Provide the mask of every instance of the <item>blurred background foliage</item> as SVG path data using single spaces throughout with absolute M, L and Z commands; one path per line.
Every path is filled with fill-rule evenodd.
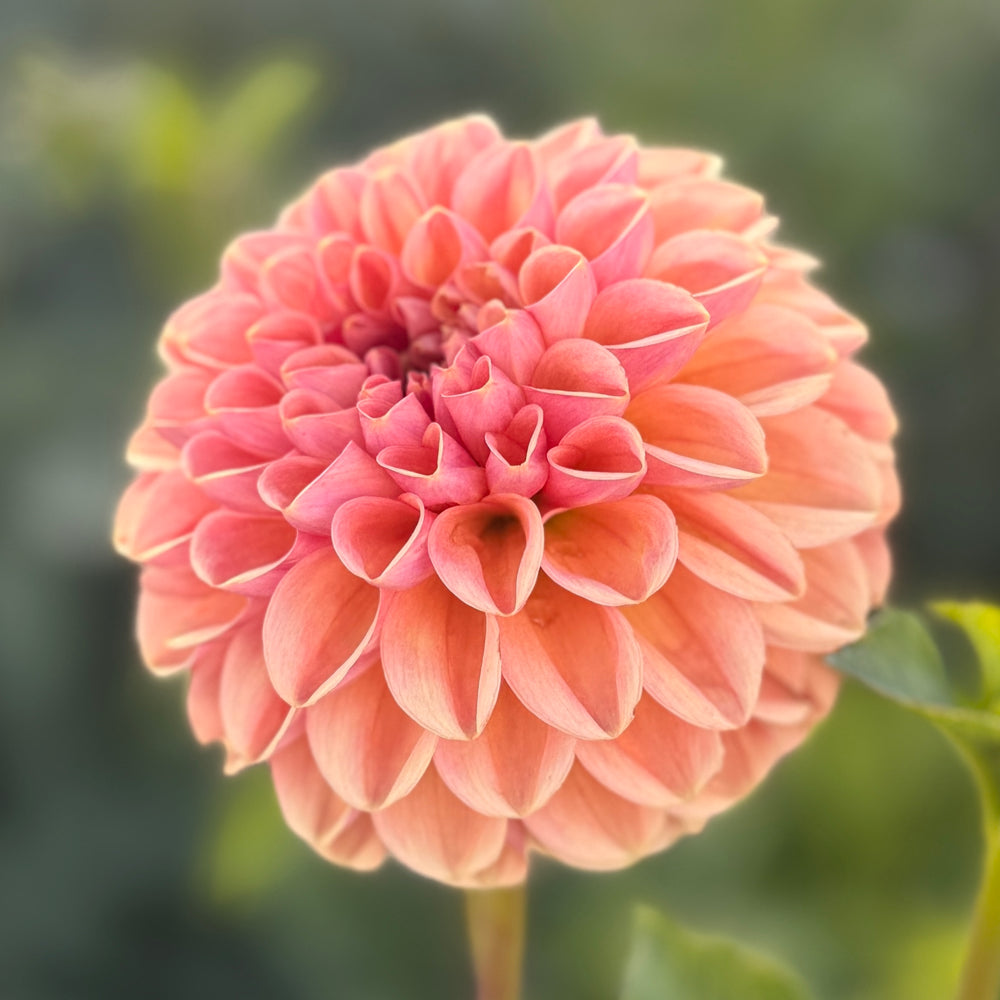
M 718 0 L 697 4 L 668 0 L 292 0 L 179 0 L 158 6 L 109 0 L 0 0 L 0 671 L 0 996 L 4 1000 L 211 997 L 377 1000 L 466 996 L 470 990 L 458 895 L 390 865 L 372 878 L 330 869 L 283 829 L 263 772 L 223 781 L 218 754 L 198 749 L 184 727 L 180 686 L 155 683 L 140 670 L 130 636 L 134 575 L 108 552 L 109 514 L 128 476 L 120 454 L 158 369 L 152 343 L 168 309 L 213 280 L 215 258 L 236 231 L 263 225 L 320 170 L 445 116 L 486 109 L 510 132 L 533 134 L 564 118 L 596 113 L 608 129 L 635 131 L 643 141 L 693 144 L 724 152 L 732 176 L 767 192 L 787 239 L 824 258 L 823 284 L 873 327 L 867 360 L 888 382 L 903 416 L 900 452 L 907 504 L 895 530 L 898 602 L 950 595 L 1000 597 L 1000 447 L 1000 184 L 1000 6 L 987 0 Z M 980 859 L 972 786 L 943 739 L 926 725 L 849 683 L 831 720 L 749 800 L 696 838 L 623 874 L 589 876 L 538 862 L 532 880 L 528 966 L 529 999 L 607 1000 L 616 994 L 634 901 L 650 903 L 703 930 L 730 934 L 790 961 L 824 1000 L 941 1000 L 953 984 Z

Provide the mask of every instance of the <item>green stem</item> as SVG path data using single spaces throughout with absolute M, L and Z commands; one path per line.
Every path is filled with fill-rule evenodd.
M 525 887 L 518 887 L 487 890 L 470 890 L 466 892 L 466 916 L 472 960 L 477 986 L 476 1000 L 520 1000 L 524 941 L 526 898 Z
M 957 1000 L 998 1000 L 1000 996 L 1000 836 L 994 835 L 988 844 L 984 878 L 977 903 L 960 989 Z

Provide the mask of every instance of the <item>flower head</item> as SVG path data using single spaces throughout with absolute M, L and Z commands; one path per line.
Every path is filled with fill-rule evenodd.
M 119 550 L 142 565 L 137 637 L 152 672 L 189 672 L 188 714 L 198 739 L 224 743 L 229 771 L 267 760 L 288 825 L 332 861 L 364 870 L 390 854 L 423 874 L 459 885 L 518 882 L 532 849 L 584 868 L 616 868 L 667 846 L 749 791 L 831 706 L 837 684 L 820 657 L 862 634 L 868 609 L 883 598 L 890 569 L 883 529 L 897 508 L 892 411 L 880 382 L 852 360 L 866 329 L 807 280 L 813 259 L 770 242 L 775 223 L 757 193 L 720 178 L 717 158 L 684 149 L 646 148 L 582 120 L 527 143 L 505 140 L 490 120 L 475 116 L 433 128 L 324 175 L 267 230 L 239 237 L 224 253 L 218 283 L 170 317 L 159 344 L 167 368 L 128 451 L 139 473 L 120 504 L 115 533 Z

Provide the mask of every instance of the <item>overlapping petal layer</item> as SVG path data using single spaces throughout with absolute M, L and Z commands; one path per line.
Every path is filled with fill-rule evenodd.
M 891 577 L 885 529 L 900 504 L 891 441 L 897 423 L 882 384 L 851 357 L 867 338 L 862 325 L 809 283 L 810 258 L 768 242 L 774 225 L 757 193 L 719 178 L 716 158 L 689 150 L 641 147 L 629 136 L 605 136 L 594 121 L 575 122 L 531 142 L 505 140 L 490 120 L 477 116 L 441 125 L 324 175 L 283 213 L 275 229 L 241 236 L 225 251 L 218 283 L 172 315 L 159 341 L 167 371 L 127 452 L 139 474 L 122 499 L 114 532 L 117 549 L 143 566 L 138 613 L 139 650 L 155 673 L 189 672 L 188 714 L 198 740 L 222 742 L 229 770 L 268 760 L 287 824 L 333 862 L 366 871 L 389 854 L 426 876 L 469 887 L 519 882 L 533 850 L 585 868 L 615 868 L 669 845 L 751 790 L 830 708 L 837 686 L 820 657 L 857 636 Z

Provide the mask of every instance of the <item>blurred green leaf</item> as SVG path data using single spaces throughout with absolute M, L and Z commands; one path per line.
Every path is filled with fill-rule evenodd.
M 837 669 L 856 678 L 897 703 L 929 719 L 953 739 L 977 776 L 990 828 L 1000 821 L 1000 712 L 980 707 L 985 698 L 978 696 L 973 705 L 967 704 L 955 685 L 950 684 L 938 648 L 923 622 L 915 613 L 887 608 L 874 617 L 865 636 L 857 642 L 829 656 L 828 661 Z M 1000 648 L 988 630 L 996 623 L 987 605 L 937 604 L 938 611 L 968 630 L 979 658 L 982 693 L 987 694 L 993 681 L 991 671 Z
M 931 605 L 935 613 L 953 622 L 965 631 L 976 652 L 981 670 L 983 703 L 989 705 L 1000 700 L 1000 607 L 980 602 L 961 602 L 939 601 Z
M 771 1000 L 808 1000 L 810 994 L 797 975 L 783 968 L 771 959 L 726 939 L 692 933 L 665 916 L 648 907 L 639 907 L 636 912 L 631 954 L 627 963 L 622 1000 Z

